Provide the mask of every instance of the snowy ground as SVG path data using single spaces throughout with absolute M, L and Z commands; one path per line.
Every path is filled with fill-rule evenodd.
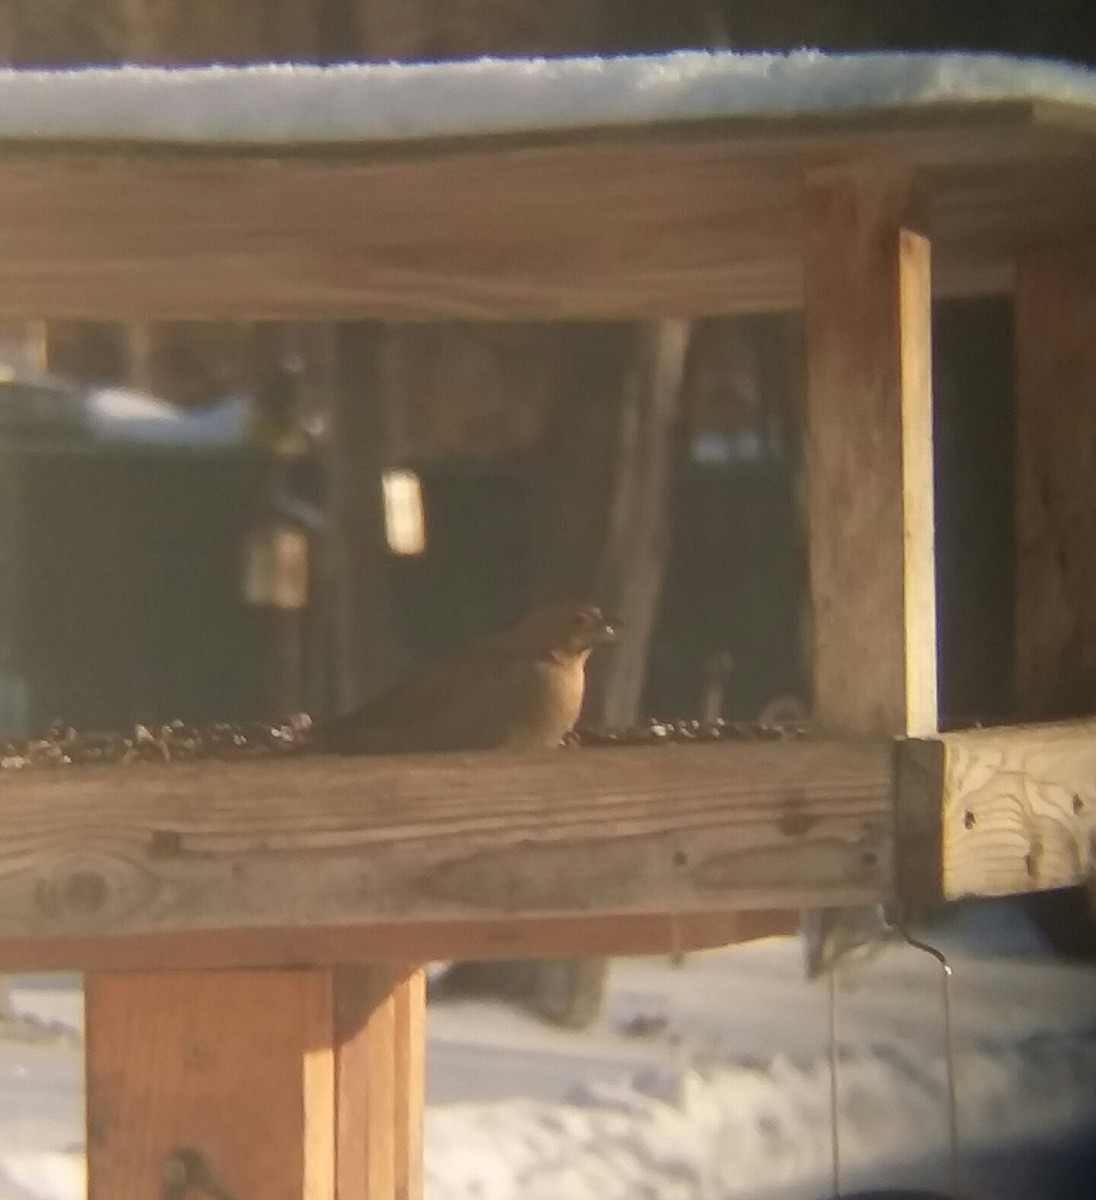
M 680 968 L 663 959 L 631 959 L 615 963 L 605 1021 L 594 1031 L 575 1035 L 544 1028 L 520 1014 L 480 1003 L 456 1002 L 431 1008 L 426 1156 L 427 1200 L 812 1200 L 832 1192 L 826 986 L 804 982 L 797 942 L 777 939 L 691 957 Z M 1011 928 L 985 924 L 985 909 L 941 939 L 954 964 L 954 1035 L 964 1189 L 997 1200 L 1090 1200 L 1096 1189 L 1096 971 L 1050 962 Z M 903 947 L 845 975 L 838 995 L 840 1148 L 844 1189 L 867 1185 L 947 1187 L 947 1120 L 940 971 L 931 958 Z M 0 1041 L 0 1200 L 70 1200 L 84 1193 L 80 1048 L 75 1038 L 65 1045 Z M 75 979 L 24 979 L 16 995 L 22 1009 L 79 1029 L 82 1004 Z

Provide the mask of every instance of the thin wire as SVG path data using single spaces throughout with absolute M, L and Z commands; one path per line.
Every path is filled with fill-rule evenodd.
M 828 983 L 828 1057 L 830 1084 L 830 1116 L 832 1180 L 834 1200 L 840 1200 L 842 1171 L 841 1164 L 839 1096 L 838 1031 L 837 1004 L 837 963 L 831 965 L 827 973 Z
M 957 1194 L 960 1184 L 959 1133 L 957 1091 L 954 1064 L 954 1042 L 953 1038 L 951 984 L 953 970 L 944 953 L 936 947 L 914 937 L 899 919 L 890 922 L 908 945 L 931 956 L 940 964 L 942 971 L 942 993 L 944 1018 L 945 1068 L 950 1166 L 949 1174 L 951 1190 Z

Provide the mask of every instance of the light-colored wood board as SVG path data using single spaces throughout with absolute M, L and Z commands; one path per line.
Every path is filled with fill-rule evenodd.
M 1096 167 L 1076 150 L 1086 140 L 1037 137 L 1021 123 L 979 129 L 969 117 L 956 129 L 847 136 L 722 138 L 712 133 L 564 135 L 523 142 L 470 142 L 468 146 L 294 154 L 273 149 L 243 157 L 220 150 L 117 150 L 8 148 L 0 157 L 0 317 L 273 319 L 653 317 L 794 308 L 802 303 L 801 168 L 876 156 L 886 170 L 903 161 L 923 162 L 938 254 L 937 289 L 942 293 L 1002 287 L 1017 244 L 1094 218 Z
M 1023 255 L 1019 263 L 1014 308 L 1017 388 L 1016 455 L 1016 686 L 1019 715 L 1025 719 L 1065 718 L 1091 712 L 1096 706 L 1096 447 L 1096 229 L 1086 241 Z
M 88 1158 L 89 1194 L 114 1200 L 138 1200 L 161 1195 L 164 1163 L 177 1148 L 196 1150 L 227 1192 L 239 1196 L 262 1196 L 277 1200 L 332 1200 L 332 1072 L 316 1059 L 331 1058 L 333 1029 L 330 971 L 91 974 L 86 978 Z
M 0 938 L 0 968 L 15 971 L 198 969 L 231 967 L 283 967 L 393 961 L 411 953 L 422 961 L 474 958 L 522 958 L 534 956 L 659 954 L 719 947 L 795 931 L 796 922 L 784 908 L 725 912 L 489 920 L 276 929 L 208 930 L 194 933 Z
M 389 963 L 370 966 L 341 966 L 334 971 L 335 1002 L 337 1198 L 366 1196 L 371 1200 L 422 1200 L 422 1133 L 425 1096 L 425 981 L 423 969 L 403 964 Z
M 344 758 L 317 755 L 279 761 L 88 768 L 6 774 L 0 785 L 0 937 L 80 936 L 440 922 L 481 919 L 706 912 L 722 909 L 792 907 L 825 899 L 850 902 L 877 897 L 889 872 L 890 748 L 886 743 L 786 741 L 718 746 L 589 750 L 525 756 L 487 755 Z
M 815 718 L 827 731 L 852 735 L 924 733 L 936 730 L 936 675 L 929 246 L 914 228 L 922 219 L 911 180 L 900 172 L 857 171 L 817 174 L 808 179 L 804 231 L 806 271 L 807 369 L 808 382 L 806 460 Z
M 1014 894 L 1084 883 L 1092 870 L 1096 824 L 1096 719 L 1058 724 L 962 731 L 941 735 L 945 756 L 942 826 L 944 894 L 949 898 Z
M 426 1041 L 426 972 L 420 967 L 402 970 L 393 990 L 395 1010 L 395 1064 L 396 1068 L 394 1193 L 396 1200 L 423 1200 L 423 1128 L 426 1091 L 425 1063 Z
M 397 1080 L 396 1045 L 397 1038 L 395 989 L 400 981 L 394 968 L 385 965 L 336 968 L 334 974 L 336 990 L 336 1091 L 337 1197 L 391 1197 L 395 1196 Z
M 788 909 L 763 909 L 726 912 L 508 919 L 330 927 L 217 929 L 186 933 L 0 938 L 0 968 L 12 971 L 49 970 L 129 971 L 242 967 L 289 967 L 394 961 L 411 954 L 421 961 L 478 958 L 508 958 L 662 954 L 706 949 L 794 932 L 798 918 Z

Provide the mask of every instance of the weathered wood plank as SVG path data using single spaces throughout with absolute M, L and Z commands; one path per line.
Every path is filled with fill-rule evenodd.
M 129 1200 L 163 1195 L 164 1165 L 177 1150 L 195 1150 L 226 1191 L 238 1196 L 265 1196 L 275 1200 L 334 1200 L 333 1017 L 330 972 L 318 970 L 90 975 L 86 978 L 88 1175 L 89 1195 Z
M 1012 894 L 1084 883 L 1092 868 L 1096 833 L 1096 720 L 1046 725 L 968 730 L 940 735 L 945 754 L 942 823 L 943 864 L 942 889 L 946 898 Z
M 274 762 L 90 768 L 6 775 L 0 784 L 0 938 L 78 936 L 438 922 L 483 919 L 705 912 L 809 903 L 869 901 L 879 895 L 889 868 L 890 750 L 886 744 L 819 741 L 579 751 L 527 756 L 412 756 L 361 760 L 319 756 Z
M 576 916 L 549 918 L 515 918 L 417 923 L 200 930 L 181 933 L 28 937 L 0 937 L 0 967 L 7 970 L 91 970 L 108 971 L 185 970 L 237 967 L 292 967 L 398 961 L 409 954 L 420 960 L 545 957 L 664 954 L 711 948 L 794 932 L 797 918 L 787 910 L 762 909 L 666 915 Z
M 931 291 L 928 242 L 912 230 L 915 206 L 910 181 L 899 172 L 864 171 L 813 176 L 807 183 L 805 232 L 808 387 L 806 456 L 813 641 L 814 715 L 825 730 L 855 735 L 935 731 L 937 724 L 930 325 Z
M 1082 715 L 1096 708 L 1096 490 L 1092 487 L 1096 471 L 1096 235 L 1083 243 L 1024 255 L 1018 265 L 1015 310 L 1017 381 L 1016 499 L 1016 641 L 1018 714 L 1025 719 L 1054 719 Z
M 851 153 L 924 163 L 938 249 L 937 284 L 942 293 L 982 292 L 1007 286 L 1014 247 L 1027 238 L 1091 220 L 1096 207 L 1096 179 L 1086 141 L 1027 133 L 1031 114 L 984 128 L 969 114 L 953 127 L 863 132 L 793 136 L 778 124 L 735 140 L 715 128 L 571 134 L 389 149 L 319 148 L 305 155 L 276 148 L 233 153 L 223 148 L 118 149 L 5 147 L 0 158 L 0 317 L 206 319 L 638 318 L 795 308 L 802 302 L 800 174 L 804 166 L 847 160 Z

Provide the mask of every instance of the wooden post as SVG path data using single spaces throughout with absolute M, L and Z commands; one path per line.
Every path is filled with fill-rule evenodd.
M 910 181 L 890 169 L 819 175 L 808 180 L 805 202 L 805 289 L 807 340 L 806 490 L 810 573 L 813 710 L 815 721 L 826 730 L 846 734 L 929 734 L 937 726 L 929 243 L 912 229 L 914 204 Z M 807 961 L 821 969 L 863 939 L 863 923 L 856 912 L 829 909 L 807 922 Z
M 1015 336 L 1017 376 L 1016 463 L 1016 649 L 1018 717 L 1029 719 L 1087 715 L 1096 711 L 1096 497 L 1093 487 L 1096 448 L 1096 240 L 1091 235 L 1079 244 L 1026 254 L 1018 263 L 1015 298 Z M 1093 921 L 1082 930 L 1068 894 L 1049 894 L 1032 913 L 1057 945 L 1084 940 L 1090 954 L 1096 942 L 1096 872 L 1092 868 L 1096 836 L 1089 836 L 1087 900 Z
M 286 1200 L 416 1200 L 421 1193 L 422 1027 L 424 992 L 421 971 L 386 966 L 369 968 L 91 974 L 86 979 L 89 1195 L 124 1200 L 163 1195 L 164 1176 L 183 1163 L 199 1164 L 228 1195 Z M 195 1193 L 210 1192 L 195 1179 Z
M 929 242 L 912 229 L 911 188 L 892 170 L 812 177 L 807 186 L 805 213 L 805 287 L 808 343 L 807 490 L 813 633 L 814 714 L 827 730 L 850 734 L 927 734 L 937 724 L 930 318 Z
M 1018 716 L 1028 720 L 1088 715 L 1096 709 L 1096 490 L 1092 485 L 1096 468 L 1096 239 L 1067 249 L 1028 254 L 1018 264 L 1015 300 L 1015 333 L 1017 376 L 1016 505 L 1016 631 Z

